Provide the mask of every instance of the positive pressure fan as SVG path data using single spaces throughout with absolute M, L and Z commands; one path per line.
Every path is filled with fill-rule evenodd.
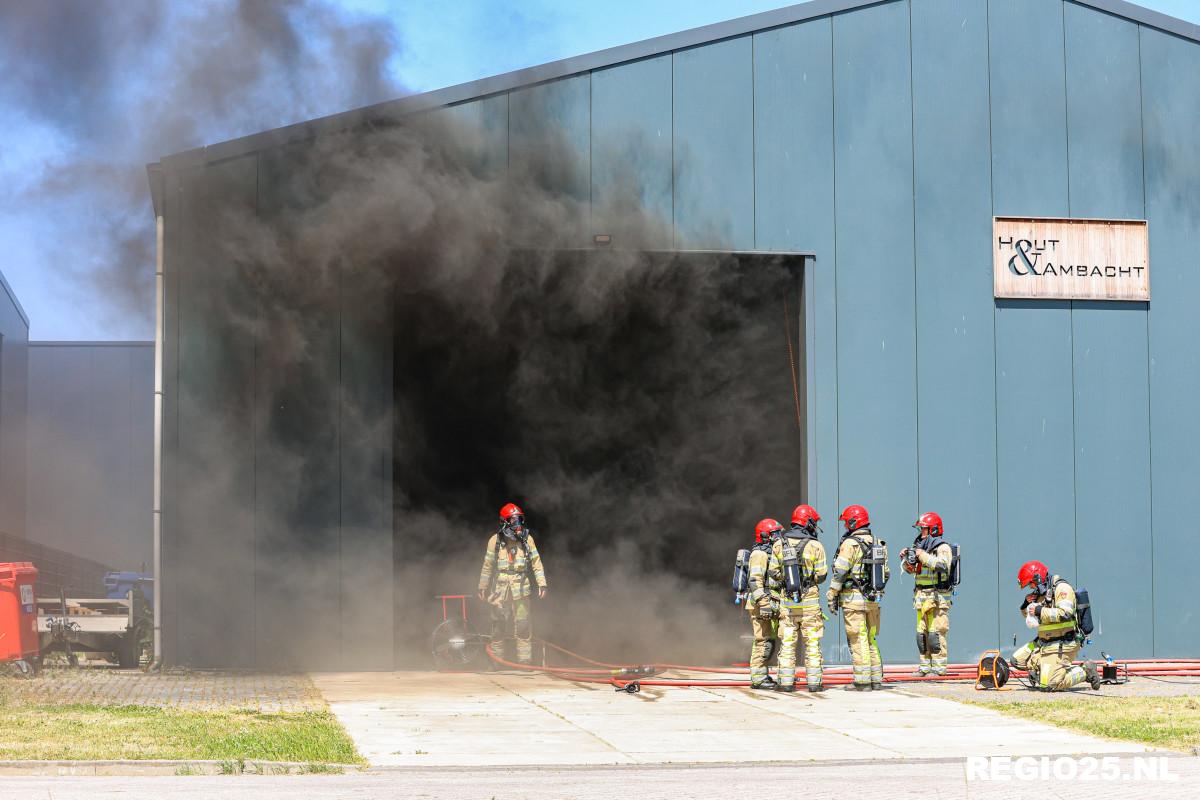
M 490 637 L 473 632 L 467 621 L 459 618 L 449 618 L 440 623 L 433 632 L 430 639 L 430 648 L 438 669 L 453 670 L 485 669 L 488 663 L 484 649 Z

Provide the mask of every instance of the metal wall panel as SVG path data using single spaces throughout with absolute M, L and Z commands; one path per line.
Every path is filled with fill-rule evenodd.
M 1146 189 L 1146 215 L 1149 222 L 1150 252 L 1153 267 L 1149 316 L 1151 425 L 1154 539 L 1152 575 L 1127 574 L 1125 583 L 1152 581 L 1155 656 L 1196 656 L 1200 649 L 1200 612 L 1195 601 L 1195 580 L 1187 561 L 1196 540 L 1191 520 L 1200 479 L 1200 415 L 1196 411 L 1196 398 L 1200 397 L 1200 352 L 1195 345 L 1196 306 L 1200 293 L 1200 263 L 1196 262 L 1200 235 L 1200 52 L 1200 45 L 1145 28 L 1141 29 L 1141 63 Z
M 509 163 L 512 170 L 527 171 L 539 185 L 585 204 L 590 197 L 590 74 L 585 74 L 513 91 L 509 96 Z
M 274 667 L 339 668 L 341 575 L 340 478 L 340 297 L 342 264 L 300 262 L 309 276 L 305 291 L 293 294 L 268 282 L 259 300 L 254 348 L 255 377 L 254 420 L 256 664 Z M 292 214 L 303 212 L 308 201 L 325 195 L 325 165 L 309 160 L 307 144 L 266 150 L 261 154 L 257 195 L 259 220 L 269 229 L 286 231 Z M 304 258 L 302 254 L 288 252 L 291 242 L 283 240 L 284 260 Z M 305 309 L 299 314 L 287 302 L 292 298 Z
M 509 98 L 507 93 L 472 101 L 430 112 L 432 116 L 446 123 L 453 140 L 449 143 L 460 163 L 472 167 L 479 176 L 489 178 L 504 175 L 508 166 L 508 121 Z
M 681 248 L 750 249 L 754 248 L 754 188 L 752 38 L 746 36 L 675 53 L 673 57 L 673 158 L 675 245 Z
M 754 38 L 755 187 L 756 245 L 759 249 L 808 251 L 816 255 L 805 263 L 805 290 L 809 316 L 807 353 L 809 480 L 803 497 L 825 517 L 826 529 L 832 532 L 837 514 L 837 391 L 834 223 L 834 181 L 832 91 L 832 34 L 830 18 L 758 33 Z M 837 625 L 826 626 L 826 647 L 841 640 Z M 832 547 L 836 533 L 824 536 L 826 549 Z
M 163 606 L 160 614 L 162 626 L 161 643 L 164 661 L 169 664 L 181 664 L 180 651 L 179 586 L 182 580 L 183 565 L 179 563 L 179 510 L 182 504 L 179 480 L 179 395 L 183 385 L 180 380 L 179 317 L 181 287 L 185 265 L 184 246 L 192 237 L 181 235 L 185 222 L 183 211 L 185 207 L 182 177 L 172 158 L 163 161 L 163 262 L 164 268 L 163 303 L 163 382 L 162 415 L 161 510 L 160 553 L 162 564 L 160 595 Z
M 255 667 L 254 588 L 254 452 L 253 448 L 254 350 L 237 318 L 253 314 L 254 295 L 239 284 L 236 264 L 226 245 L 232 222 L 243 215 L 254 215 L 257 156 L 247 156 L 187 171 L 181 178 L 185 201 L 177 220 L 180 251 L 176 262 L 180 284 L 179 325 L 179 412 L 178 485 L 180 489 L 175 557 L 176 602 L 180 608 L 177 655 L 181 663 L 197 666 Z
M 612 235 L 617 246 L 641 246 L 653 249 L 671 248 L 672 239 L 672 118 L 671 114 L 672 62 L 670 54 L 592 72 L 591 122 L 592 128 L 592 203 L 591 233 Z
M 1130 575 L 1151 576 L 1151 510 L 1148 361 L 1146 304 L 1075 301 L 1072 312 L 1076 471 L 1077 583 L 1093 592 L 1098 644 L 1125 652 L 1149 653 L 1152 647 L 1152 602 L 1150 592 L 1120 593 L 1118 588 Z M 1136 24 L 1067 2 L 1065 13 L 1070 210 L 1073 217 L 1112 218 L 1143 218 L 1144 212 L 1138 29 Z M 1114 516 L 1114 504 L 1122 510 Z
M 153 399 L 154 352 L 152 344 L 38 342 L 29 347 L 28 481 L 28 538 L 124 570 L 137 570 L 152 567 Z
M 27 496 L 26 459 L 27 446 L 26 415 L 28 396 L 28 321 L 8 283 L 0 274 L 0 531 L 16 536 L 26 536 L 26 508 Z
M 392 371 L 391 292 L 344 275 L 341 286 L 339 354 L 339 524 L 340 528 L 338 629 L 340 633 L 339 669 L 391 669 L 394 665 L 392 633 L 394 629 L 392 487 L 391 483 L 393 390 Z
M 1046 563 L 1051 571 L 1075 579 L 1075 517 L 1071 315 L 1069 302 L 996 302 L 996 374 L 999 632 L 1006 646 L 1027 635 L 1016 608 L 1020 601 L 1014 578 L 1021 563 L 1035 558 Z M 993 209 L 996 215 L 1064 216 L 1069 213 L 1062 3 L 1057 0 L 1017 0 L 989 5 Z
M 917 325 L 918 471 L 919 509 L 939 511 L 945 521 L 947 538 L 963 546 L 963 585 L 955 602 L 950 639 L 952 661 L 970 660 L 997 641 L 997 601 L 995 586 L 997 563 L 994 309 L 990 272 L 969 265 L 990 263 L 991 216 L 986 0 L 917 0 L 912 4 L 913 112 L 915 175 Z M 906 575 L 898 581 L 906 590 L 913 580 Z
M 833 17 L 837 282 L 839 496 L 842 503 L 861 503 L 869 508 L 876 536 L 891 542 L 893 549 L 909 538 L 917 509 L 917 469 L 913 157 L 908 4 L 901 0 Z M 886 597 L 881 647 L 892 654 L 911 650 L 910 598 L 895 590 Z

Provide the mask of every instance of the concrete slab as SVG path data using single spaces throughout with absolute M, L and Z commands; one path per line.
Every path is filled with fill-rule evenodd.
M 832 690 L 820 695 L 785 695 L 732 688 L 647 688 L 637 695 L 618 693 L 608 686 L 572 683 L 537 674 L 453 674 L 426 672 L 318 673 L 311 678 L 364 755 L 374 767 L 594 765 L 795 761 L 888 760 L 959 758 L 974 755 L 1022 756 L 1146 752 L 1142 745 L 1103 740 L 900 689 L 865 694 Z

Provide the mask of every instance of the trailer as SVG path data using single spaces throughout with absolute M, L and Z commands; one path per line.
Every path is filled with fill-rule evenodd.
M 70 665 L 77 666 L 80 654 L 100 656 L 122 668 L 138 668 L 152 640 L 152 612 L 141 591 L 131 590 L 124 597 L 110 598 L 37 598 L 37 626 L 42 660 L 52 652 L 64 652 Z

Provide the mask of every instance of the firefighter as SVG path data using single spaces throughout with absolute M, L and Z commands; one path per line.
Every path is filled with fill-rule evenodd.
M 832 612 L 841 609 L 853 666 L 853 682 L 847 686 L 847 690 L 862 691 L 883 689 L 883 670 L 877 640 L 881 616 L 876 594 L 870 589 L 870 582 L 864 560 L 874 540 L 870 528 L 869 514 L 865 507 L 856 504 L 845 507 L 839 518 L 844 524 L 845 530 L 836 553 L 830 586 L 826 593 L 827 602 Z
M 1014 652 L 1012 661 L 1019 669 L 1027 669 L 1039 688 L 1046 691 L 1063 691 L 1087 681 L 1095 691 L 1100 688 L 1101 679 L 1095 667 L 1089 662 L 1077 667 L 1072 662 L 1080 647 L 1076 609 L 1076 594 L 1074 588 L 1058 575 L 1050 575 L 1047 567 L 1039 561 L 1029 561 L 1020 567 L 1017 578 L 1019 586 L 1028 592 L 1021 609 L 1025 616 L 1027 627 L 1036 628 L 1037 635 L 1035 639 Z
M 515 638 L 516 659 L 522 664 L 532 663 L 531 583 L 529 573 L 530 569 L 537 585 L 539 599 L 546 597 L 547 584 L 540 556 L 532 534 L 526 527 L 522 509 L 513 503 L 506 503 L 500 511 L 501 528 L 488 540 L 478 585 L 478 597 L 490 605 L 492 620 L 492 641 L 498 645 L 498 654 L 505 658 L 506 642 Z
M 794 687 L 798 639 L 803 644 L 805 656 L 806 685 L 809 692 L 823 691 L 821 641 L 824 631 L 824 618 L 820 603 L 818 587 L 828 575 L 825 550 L 817 538 L 820 516 L 810 505 L 799 505 L 793 510 L 790 529 L 775 539 L 770 553 L 769 572 L 772 583 L 780 584 L 784 591 L 780 606 L 778 629 L 780 644 L 778 663 L 779 691 L 792 692 Z M 786 573 L 790 559 L 795 559 L 800 585 L 798 594 L 789 596 L 790 587 Z
M 779 627 L 781 584 L 775 581 L 770 574 L 771 553 L 774 542 L 783 533 L 783 527 L 776 519 L 766 518 L 758 522 L 755 529 L 756 543 L 750 554 L 749 567 L 749 595 L 746 607 L 750 616 L 753 639 L 750 660 L 750 682 L 753 689 L 772 690 L 777 688 L 778 683 L 770 677 L 767 664 L 775 648 Z
M 918 532 L 912 547 L 903 549 L 900 554 L 902 568 L 915 577 L 913 603 L 916 614 L 916 640 L 920 663 L 915 674 L 919 676 L 947 674 L 948 650 L 949 612 L 952 602 L 950 572 L 953 554 L 950 544 L 943 540 L 943 521 L 938 513 L 928 512 L 921 515 L 913 526 Z

